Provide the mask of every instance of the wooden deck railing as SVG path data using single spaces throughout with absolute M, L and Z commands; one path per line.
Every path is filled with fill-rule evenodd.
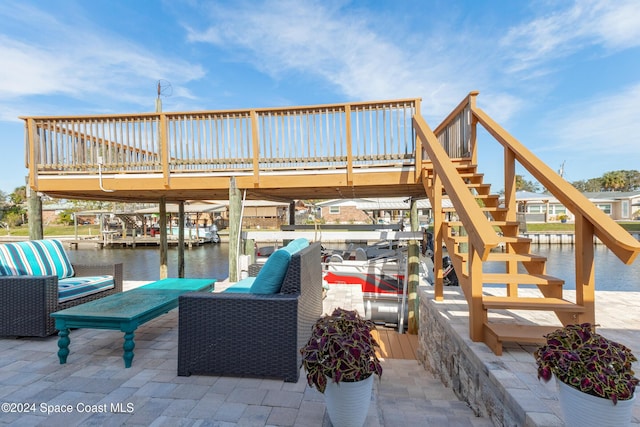
M 352 168 L 397 165 L 415 165 L 416 144 L 411 119 L 420 109 L 420 99 L 269 109 L 175 113 L 156 113 L 125 115 L 66 117 L 26 117 L 26 162 L 32 177 L 42 174 L 70 174 L 95 173 L 100 169 L 102 173 L 137 173 L 160 172 L 166 174 L 197 172 L 241 172 L 257 175 L 264 171 L 298 168 Z

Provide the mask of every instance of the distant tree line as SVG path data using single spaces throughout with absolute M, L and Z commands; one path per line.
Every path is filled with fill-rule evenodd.
M 26 203 L 27 197 L 26 190 L 26 186 L 17 187 L 12 193 L 8 194 L 0 190 L 0 228 L 6 228 L 18 226 L 26 220 Z
M 16 227 L 28 222 L 27 207 L 27 190 L 25 185 L 14 189 L 13 193 L 6 193 L 0 190 L 0 228 L 7 228 Z M 110 208 L 112 204 L 109 202 L 99 201 L 71 200 L 72 208 L 66 209 L 59 213 L 56 219 L 56 223 L 66 225 L 72 225 L 74 222 L 74 213 L 81 210 L 101 209 Z M 42 199 L 43 205 L 58 203 L 61 201 L 43 195 Z
M 570 182 L 575 188 L 582 192 L 592 192 L 611 191 L 630 192 L 640 190 L 640 171 L 636 170 L 618 170 L 604 173 L 601 177 Z M 537 192 L 544 190 L 538 182 L 526 180 L 522 175 L 516 175 L 516 190 L 523 191 Z
M 607 172 L 598 178 L 593 178 L 586 180 L 582 180 L 571 182 L 572 185 L 582 192 L 616 191 L 628 192 L 640 190 L 640 171 L 636 170 L 619 170 Z

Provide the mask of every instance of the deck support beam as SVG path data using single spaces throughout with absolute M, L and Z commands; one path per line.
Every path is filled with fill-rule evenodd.
M 43 239 L 44 234 L 43 233 L 42 208 L 42 201 L 36 190 L 27 187 L 28 197 L 28 218 L 29 236 L 30 240 L 38 240 Z
M 185 212 L 184 207 L 184 201 L 180 201 L 178 205 L 179 209 L 178 230 L 178 278 L 184 278 L 185 271 L 184 248 L 185 244 L 184 237 Z M 190 240 L 190 246 L 191 244 L 191 238 Z
M 159 217 L 160 239 L 160 279 L 164 279 L 168 277 L 168 264 L 167 260 L 168 256 L 167 224 L 166 198 L 161 196 L 159 206 Z
M 231 177 L 229 185 L 229 282 L 237 282 L 239 279 L 238 263 L 239 251 L 239 239 L 241 228 L 241 223 L 242 219 L 241 215 L 242 205 L 242 200 L 240 191 L 237 187 L 235 177 Z

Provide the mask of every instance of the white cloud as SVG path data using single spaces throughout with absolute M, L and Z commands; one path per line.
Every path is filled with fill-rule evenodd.
M 209 26 L 199 29 L 187 26 L 188 40 L 212 44 L 227 51 L 232 60 L 249 63 L 278 81 L 302 74 L 316 77 L 331 84 L 349 100 L 393 99 L 419 97 L 423 99 L 422 110 L 435 125 L 472 90 L 482 89 L 490 78 L 488 70 L 489 64 L 480 59 L 487 53 L 476 50 L 475 37 L 464 37 L 462 28 L 449 28 L 442 26 L 439 31 L 416 36 L 409 28 L 387 28 L 384 17 L 372 15 L 365 10 L 355 10 L 334 2 L 267 1 L 259 4 L 226 6 L 216 6 L 209 10 Z M 514 97 L 496 93 L 497 97 L 504 99 L 502 113 L 506 118 L 512 112 L 511 108 L 519 104 Z
M 0 19 L 12 19 L 11 37 L 0 29 L 0 97 L 14 100 L 31 96 L 63 95 L 82 100 L 97 99 L 101 97 L 138 104 L 147 104 L 154 93 L 155 80 L 163 78 L 173 81 L 180 96 L 192 97 L 188 90 L 181 85 L 203 77 L 205 73 L 202 67 L 178 58 L 167 57 L 166 52 L 154 53 L 109 31 L 79 17 L 63 15 L 58 18 L 26 5 L 15 10 L 9 7 L 0 7 Z
M 606 52 L 640 46 L 640 3 L 636 0 L 577 0 L 566 10 L 557 10 L 558 2 L 551 2 L 553 12 L 518 26 L 512 27 L 500 43 L 501 47 L 511 52 L 507 61 L 511 72 L 516 72 L 528 70 L 543 66 L 553 60 L 571 55 L 588 47 L 599 46 Z
M 549 119 L 551 128 L 555 130 L 555 140 L 558 142 L 546 150 L 550 151 L 573 150 L 596 152 L 605 150 L 609 153 L 616 152 L 623 156 L 635 156 L 637 161 L 640 161 L 640 120 L 640 105 L 637 101 L 640 96 L 640 82 L 614 94 L 607 94 L 578 104 L 563 106 L 563 112 L 570 111 L 568 115 L 556 111 L 556 119 Z

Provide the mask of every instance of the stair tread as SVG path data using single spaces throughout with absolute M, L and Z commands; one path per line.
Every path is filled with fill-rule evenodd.
M 553 276 L 541 274 L 522 274 L 514 273 L 516 274 L 500 273 L 483 273 L 483 283 L 507 283 L 514 282 L 520 284 L 544 285 L 551 284 L 562 284 L 565 282 L 561 279 Z
M 511 309 L 515 310 L 519 309 L 540 310 L 568 311 L 571 312 L 583 312 L 585 308 L 569 301 L 559 298 L 525 297 L 483 296 L 483 307 L 490 309 Z
M 522 342 L 529 343 L 546 343 L 545 335 L 554 331 L 562 326 L 549 326 L 533 325 L 515 324 L 493 323 L 484 323 L 485 330 L 490 332 L 497 336 L 500 341 Z
M 531 239 L 524 237 L 512 237 L 508 236 L 498 235 L 498 239 L 500 243 L 531 243 Z M 457 243 L 468 242 L 468 235 L 456 235 L 450 237 Z
M 484 212 L 508 212 L 508 208 L 502 207 L 503 206 L 497 207 L 496 207 L 479 206 L 480 210 Z M 441 212 L 454 212 L 456 211 L 455 207 L 443 207 Z M 477 198 L 478 196 L 476 195 L 472 195 Z
M 488 257 L 485 262 L 503 262 L 510 261 L 514 260 L 518 262 L 546 262 L 547 258 L 546 257 L 534 254 L 523 254 L 503 252 L 490 252 Z M 464 262 L 468 257 L 468 253 L 462 253 L 457 254 Z

